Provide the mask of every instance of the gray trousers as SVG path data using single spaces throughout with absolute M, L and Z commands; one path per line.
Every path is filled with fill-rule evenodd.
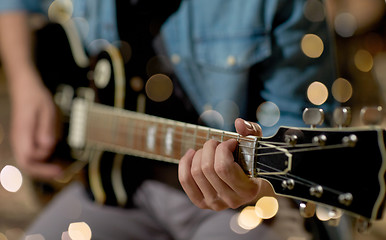
M 161 183 L 149 180 L 144 182 L 139 188 L 134 197 L 135 208 L 126 209 L 95 204 L 87 195 L 82 185 L 76 182 L 70 185 L 55 197 L 31 226 L 25 235 L 41 234 L 47 240 L 61 239 L 62 233 L 67 231 L 70 223 L 77 222 L 86 222 L 92 230 L 92 240 L 112 239 L 117 240 L 199 240 L 238 240 L 251 239 L 255 240 L 262 239 L 288 239 L 292 237 L 304 240 L 311 239 L 310 234 L 304 230 L 303 220 L 297 210 L 290 207 L 287 199 L 279 199 L 280 209 L 274 220 L 269 225 L 264 223 L 249 232 L 237 233 L 231 230 L 230 221 L 237 212 L 233 210 L 226 210 L 218 212 L 200 209 L 193 205 L 184 193 Z

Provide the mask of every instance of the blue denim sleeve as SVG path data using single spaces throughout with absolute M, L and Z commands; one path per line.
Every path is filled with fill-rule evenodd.
M 13 11 L 23 11 L 36 12 L 40 12 L 41 10 L 41 6 L 40 1 L 36 0 L 1 0 L 0 3 L 0 13 L 4 12 Z

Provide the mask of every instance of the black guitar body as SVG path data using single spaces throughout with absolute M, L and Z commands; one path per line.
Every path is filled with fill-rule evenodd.
M 146 97 L 145 86 L 148 76 L 141 74 L 143 88 L 133 88 L 125 72 L 133 72 L 126 63 L 123 72 L 119 72 L 120 76 L 116 77 L 118 65 L 123 63 L 122 59 L 117 59 L 110 49 L 102 48 L 98 55 L 89 56 L 89 67 L 81 67 L 74 61 L 73 48 L 62 25 L 50 23 L 36 32 L 36 63 L 45 84 L 55 97 L 62 86 L 70 86 L 74 92 L 74 97 L 79 97 L 79 89 L 90 89 L 94 95 L 92 101 L 106 105 L 122 108 L 135 111 L 141 103 L 146 113 L 171 119 L 198 124 L 199 117 L 185 96 L 183 91 L 175 80 L 175 77 L 168 67 L 164 67 L 159 63 L 158 70 L 162 73 L 167 74 L 173 81 L 174 92 L 167 100 L 160 102 L 155 102 Z M 127 200 L 124 204 L 118 201 L 112 182 L 112 175 L 117 172 L 115 160 L 117 153 L 103 151 L 96 159 L 86 159 L 90 161 L 98 161 L 98 176 L 94 176 L 96 171 L 90 171 L 87 166 L 84 170 L 85 183 L 90 192 L 90 196 L 103 204 L 126 207 L 132 206 L 130 197 L 145 179 L 155 179 L 180 189 L 177 177 L 177 165 L 131 156 L 124 156 L 124 160 L 120 164 L 120 173 Z M 66 162 L 74 160 L 71 150 L 67 143 L 67 139 L 64 137 L 59 143 L 54 156 Z M 107 84 L 102 87 L 96 83 L 97 72 L 96 68 L 101 61 L 109 62 L 110 71 Z M 100 183 L 97 192 L 104 191 L 102 201 L 96 197 L 90 183 L 90 178 Z M 63 112 L 63 136 L 68 136 L 68 113 Z M 101 151 L 95 148 L 95 152 L 89 153 L 91 158 Z M 155 56 L 154 51 L 148 59 Z M 118 100 L 116 95 L 123 95 Z M 120 54 L 125 54 L 117 48 Z

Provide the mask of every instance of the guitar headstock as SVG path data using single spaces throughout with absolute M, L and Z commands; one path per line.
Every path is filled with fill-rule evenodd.
M 386 151 L 385 147 L 386 137 L 385 130 L 378 127 L 344 128 L 340 126 L 336 128 L 301 128 L 281 127 L 273 137 L 263 138 L 259 141 L 255 153 L 253 175 L 268 180 L 277 194 L 297 199 L 301 201 L 315 203 L 332 209 L 341 209 L 348 213 L 365 219 L 372 220 L 381 219 L 385 198 Z M 318 125 L 321 119 L 317 110 L 312 110 L 311 125 Z M 342 112 L 338 113 L 341 125 L 346 125 L 348 116 L 347 109 Z

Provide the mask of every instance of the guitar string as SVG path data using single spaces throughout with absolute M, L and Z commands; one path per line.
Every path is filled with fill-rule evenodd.
M 210 133 L 212 137 L 216 136 L 221 139 L 216 139 L 220 142 L 222 142 L 221 138 L 234 139 L 239 141 L 240 143 L 238 146 L 245 149 L 255 150 L 259 150 L 276 149 L 275 147 L 267 147 L 261 146 L 262 144 L 269 143 L 280 146 L 282 148 L 301 148 L 303 149 L 290 150 L 287 152 L 292 153 L 303 152 L 320 150 L 337 148 L 348 147 L 349 145 L 344 143 L 332 145 L 323 146 L 311 143 L 292 145 L 284 143 L 268 141 L 260 140 L 254 140 L 240 136 L 235 137 L 234 135 L 218 133 L 211 131 Z M 179 132 L 173 133 L 173 142 L 190 145 L 194 145 L 194 147 L 201 148 L 204 144 L 197 141 L 198 140 L 207 140 L 212 138 L 203 137 L 199 135 L 191 134 L 191 135 L 182 133 L 178 131 Z M 129 127 L 124 129 L 129 130 L 134 130 L 133 136 L 134 138 L 143 137 L 147 135 L 146 130 L 148 130 L 148 126 L 143 126 L 137 127 L 134 125 L 129 125 Z M 278 152 L 260 153 L 252 154 L 248 153 L 248 155 L 253 156 L 266 156 L 278 154 L 284 154 L 280 151 L 276 151 Z M 111 127 L 106 127 L 106 125 L 96 126 L 95 129 L 99 129 L 104 128 L 111 129 Z M 154 140 L 164 140 L 164 138 L 156 134 Z M 184 138 L 188 136 L 193 137 L 196 141 L 185 140 Z M 245 142 L 254 143 L 252 144 L 258 143 L 258 146 L 252 145 L 246 145 Z M 163 128 L 159 130 L 161 134 L 165 134 L 166 130 Z M 118 134 L 122 134 L 124 132 L 118 132 Z M 118 139 L 120 137 L 114 136 Z M 128 129 L 131 127 L 133 129 Z M 94 127 L 88 126 L 92 128 Z
M 219 133 L 212 130 L 212 135 L 218 134 L 217 137 L 230 137 L 234 139 L 237 139 L 244 141 L 248 141 L 252 143 L 256 141 L 238 136 L 237 138 L 233 135 L 224 133 L 223 132 Z M 313 182 L 289 173 L 285 174 L 298 180 L 297 182 L 306 186 L 318 185 Z M 270 175 L 265 175 L 261 177 L 267 178 L 285 180 L 289 179 L 279 174 L 274 176 Z M 264 156 L 278 154 L 285 154 L 281 150 L 276 152 L 264 153 L 260 153 L 254 154 L 254 156 Z M 275 147 L 252 147 L 248 145 L 240 145 L 240 147 L 255 149 L 275 149 Z M 307 146 L 311 147 L 316 145 L 313 144 L 301 144 L 304 146 L 291 146 L 293 145 L 288 146 L 284 145 L 286 143 L 280 143 L 277 145 L 283 145 L 280 147 L 302 147 Z M 192 141 L 179 140 L 178 142 L 183 143 L 195 143 L 195 147 L 199 147 L 204 146 Z M 290 150 L 287 152 L 291 153 L 305 151 L 310 151 L 309 149 L 305 150 L 301 150 Z M 181 139 L 188 135 L 178 132 L 173 135 L 181 135 Z M 324 186 L 324 188 L 332 192 L 339 194 L 339 192 Z M 148 130 L 148 126 L 143 127 L 141 126 L 139 131 L 144 131 Z M 202 137 L 197 135 L 194 137 L 202 140 L 206 140 L 209 138 Z M 326 146 L 321 147 L 317 146 L 312 148 L 312 150 L 320 150 Z M 270 143 L 277 144 L 276 142 L 263 141 L 259 141 L 260 144 L 266 143 Z M 281 170 L 265 165 L 265 167 L 269 168 L 275 171 L 279 171 Z M 144 136 L 136 131 L 135 131 L 134 135 Z M 164 132 L 165 134 L 165 128 L 161 128 L 161 133 Z M 257 162 L 257 164 L 264 166 L 264 164 Z M 134 126 L 135 130 L 139 128 Z M 269 173 L 269 171 L 263 170 L 265 171 Z M 339 144 L 340 146 L 344 144 Z M 248 155 L 252 155 L 248 153 Z M 159 137 L 156 138 L 159 139 Z
M 283 175 L 279 174 L 275 175 L 262 175 L 256 174 L 260 177 L 265 178 L 269 178 L 277 180 L 287 180 L 293 178 L 299 180 L 294 184 L 298 183 L 302 184 L 305 186 L 311 187 L 319 185 L 323 187 L 324 190 L 327 190 L 338 195 L 343 193 L 343 192 L 333 189 L 324 185 L 319 184 L 315 182 L 308 180 L 298 176 L 291 173 L 287 173 Z M 257 163 L 267 168 L 269 168 L 273 171 L 275 171 L 279 172 L 281 170 L 272 167 L 268 165 L 261 163 Z M 263 169 L 260 170 L 265 173 L 269 173 L 271 172 Z

